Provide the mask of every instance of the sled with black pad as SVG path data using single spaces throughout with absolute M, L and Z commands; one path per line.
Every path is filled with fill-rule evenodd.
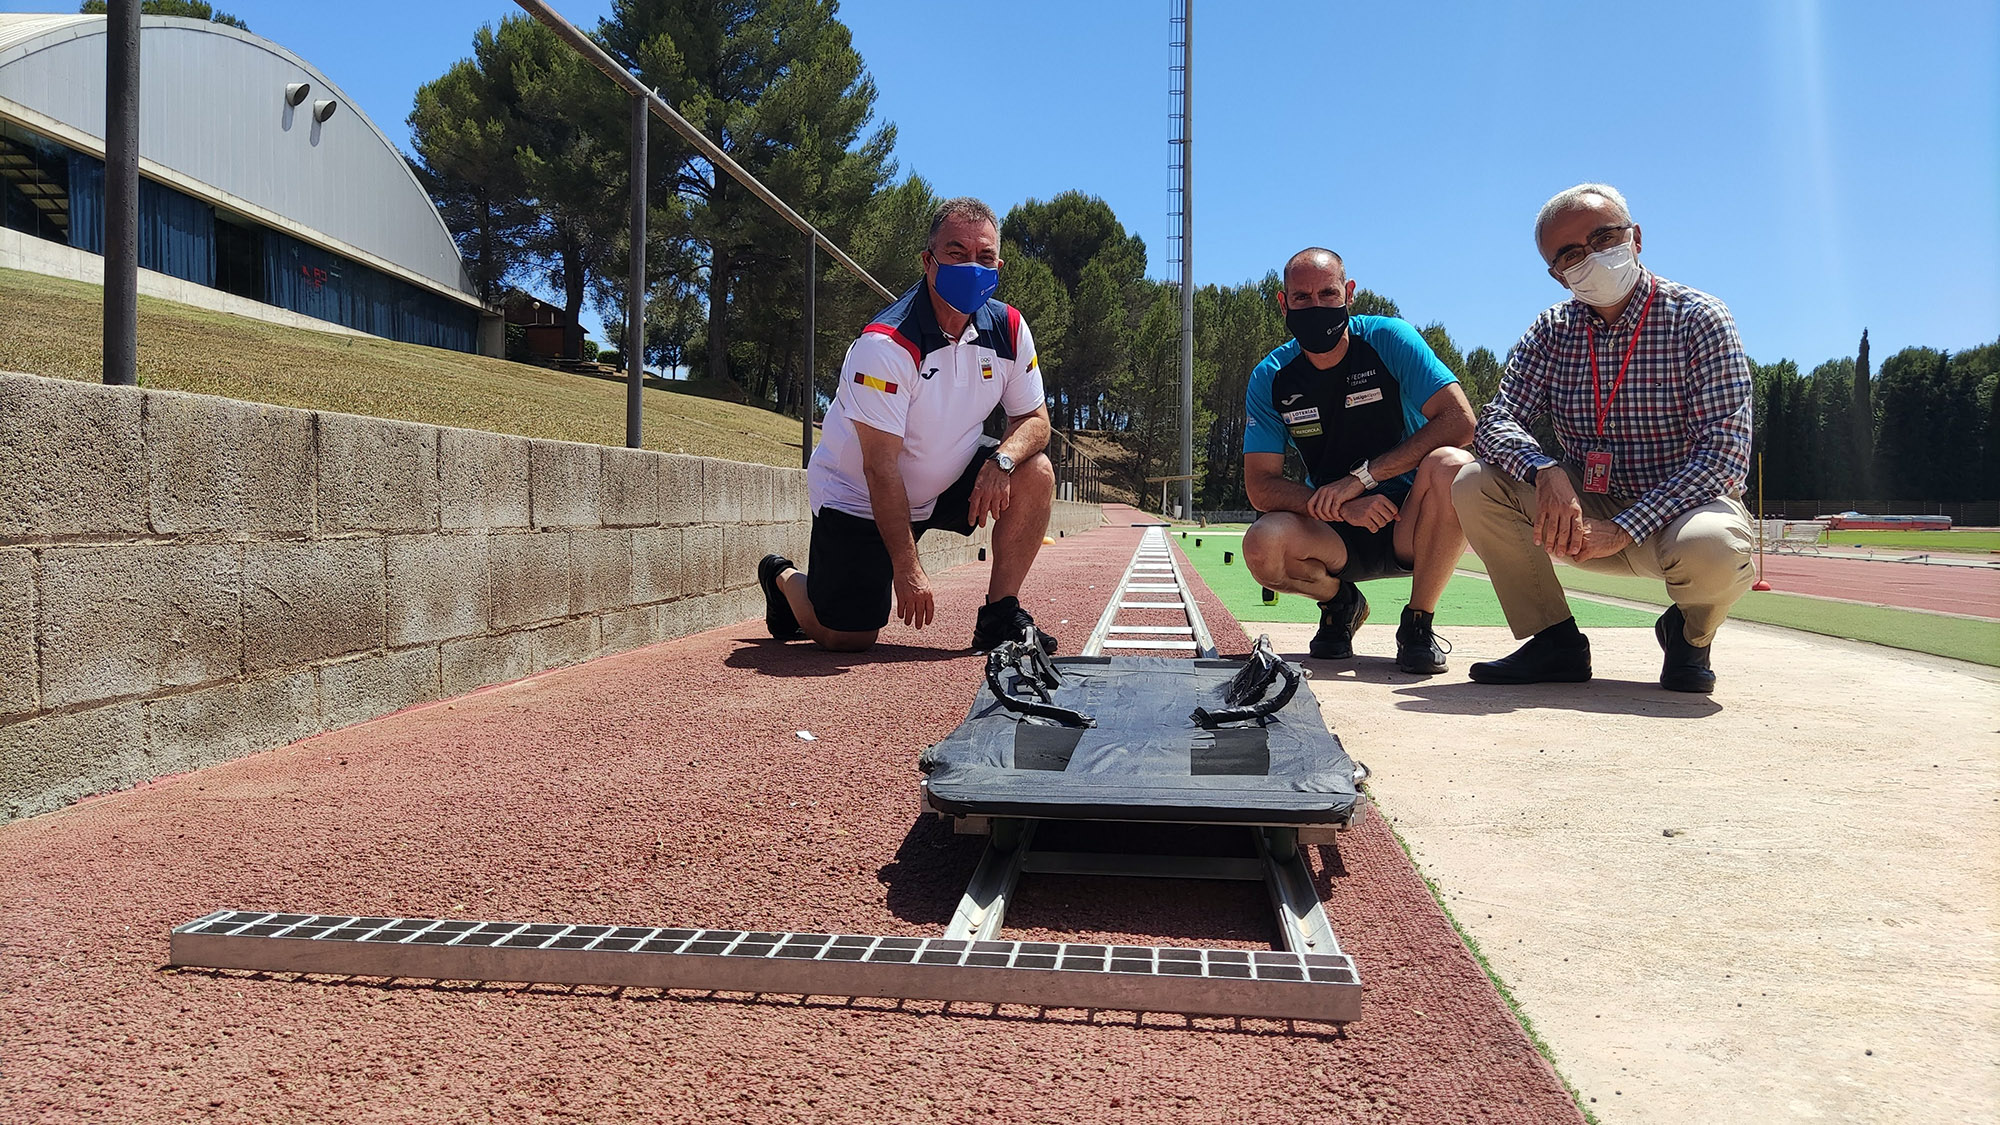
M 1277 656 L 1263 636 L 1245 661 L 1124 656 L 1047 657 L 1033 636 L 989 653 L 984 692 L 959 727 L 920 757 L 924 806 L 965 832 L 989 834 L 989 844 L 945 936 L 972 941 L 997 940 L 1015 886 L 1022 872 L 1264 881 L 1270 892 L 1284 946 L 1305 968 L 1325 971 L 1319 1019 L 1346 1020 L 1359 1016 L 1359 976 L 1339 946 L 1297 845 L 1330 842 L 1367 807 L 1356 785 L 1365 775 L 1327 726 L 1300 670 Z M 1200 856 L 1040 850 L 1034 846 L 1037 830 L 1053 822 L 1243 826 L 1249 839 L 1248 855 Z M 1164 1010 L 1186 1010 L 1184 1002 L 1161 1002 Z

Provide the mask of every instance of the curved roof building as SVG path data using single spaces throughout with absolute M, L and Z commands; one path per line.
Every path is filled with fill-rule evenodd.
M 300 324 L 306 319 L 409 342 L 474 351 L 484 310 L 443 221 L 401 152 L 326 76 L 284 47 L 233 27 L 195 20 L 146 16 L 141 35 L 141 261 L 146 289 L 175 299 Z M 106 41 L 105 16 L 0 14 L 0 265 L 101 280 Z

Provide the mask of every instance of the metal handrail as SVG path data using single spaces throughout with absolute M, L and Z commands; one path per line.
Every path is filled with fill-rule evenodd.
M 604 51 L 602 47 L 541 0 L 516 0 L 517 4 L 564 39 L 584 57 L 631 94 L 645 99 L 653 115 L 669 125 L 708 159 L 833 256 L 838 263 L 892 302 L 897 297 L 816 227 L 732 159 L 720 146 L 710 139 Z
M 1075 497 L 1077 501 L 1087 503 L 1101 503 L 1103 482 L 1101 473 L 1095 460 L 1076 446 L 1073 437 L 1052 428 L 1048 449 L 1048 454 L 1055 468 L 1058 485 L 1066 481 L 1076 484 Z

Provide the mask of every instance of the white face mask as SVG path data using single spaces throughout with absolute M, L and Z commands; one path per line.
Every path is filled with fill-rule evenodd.
M 1576 298 L 1593 307 L 1604 308 L 1615 305 L 1631 292 L 1640 276 L 1634 244 L 1629 241 L 1609 249 L 1590 254 L 1585 261 L 1563 273 L 1563 279 Z

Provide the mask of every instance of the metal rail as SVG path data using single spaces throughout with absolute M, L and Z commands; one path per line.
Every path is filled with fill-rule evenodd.
M 998 938 L 1021 874 L 1027 873 L 1156 878 L 1261 881 L 1267 886 L 1284 946 L 1293 953 L 1345 956 L 1319 899 L 1303 854 L 1297 848 L 1296 830 L 1251 827 L 1258 858 L 1144 855 L 1035 851 L 1031 848 L 1036 821 L 1022 822 L 1017 844 L 989 843 L 945 934 L 948 939 L 984 940 Z
M 600 45 L 541 0 L 515 0 L 519 6 L 548 27 L 630 94 L 644 98 L 653 115 L 668 124 L 716 167 L 722 170 L 825 250 L 842 266 L 892 302 L 896 296 L 807 220 L 741 166 L 721 148 L 616 61 Z
M 173 929 L 170 961 L 177 966 L 446 980 L 475 980 L 917 999 L 1340 1021 L 1359 1017 L 1360 983 L 1350 958 L 1334 953 L 880 936 L 318 915 L 224 909 Z
M 1163 527 L 1149 527 L 1081 652 L 1085 656 L 1101 656 L 1106 649 L 1145 649 L 1190 651 L 1199 658 L 1214 658 L 1217 649 Z M 1180 610 L 1188 620 L 1187 628 L 1153 625 L 1117 625 L 1117 618 L 1125 610 Z M 1169 596 L 1176 601 L 1128 601 L 1128 595 Z

